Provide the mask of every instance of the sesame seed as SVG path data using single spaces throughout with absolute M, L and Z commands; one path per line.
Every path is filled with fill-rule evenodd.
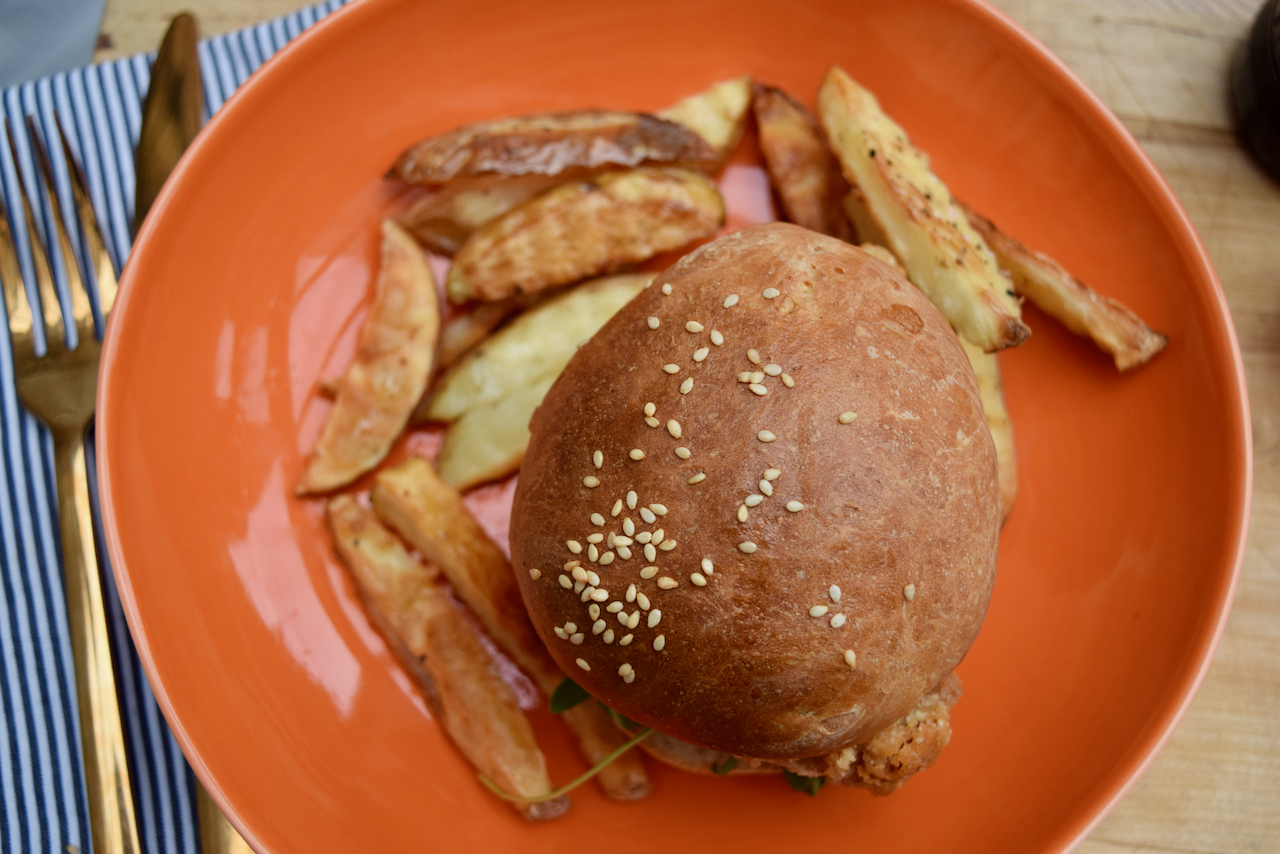
M 656 560 L 656 549 L 653 543 L 652 542 L 644 544 L 643 553 L 646 560 L 651 562 Z M 642 572 L 642 577 L 645 577 L 643 571 Z
M 583 485 L 590 489 L 599 486 L 600 481 L 594 476 L 585 476 L 582 481 Z
M 668 576 L 665 576 L 658 579 L 657 584 L 658 587 L 665 590 L 675 589 L 678 585 L 678 581 Z
M 580 595 L 580 601 L 584 603 L 591 599 L 592 595 L 596 592 L 596 588 L 586 583 L 582 592 Z
M 706 586 L 708 580 L 701 573 L 693 572 L 690 576 L 690 580 L 695 586 L 702 587 Z
M 591 544 L 588 548 L 588 556 L 590 561 L 594 563 L 598 561 L 600 555 L 599 550 L 595 544 Z
M 648 611 L 652 605 L 647 595 L 641 592 L 637 594 L 636 603 L 642 611 Z
M 701 561 L 701 568 L 708 574 L 713 574 L 714 570 L 713 562 L 708 558 L 703 558 Z
M 628 619 L 627 625 L 629 629 L 634 629 L 639 625 L 641 613 L 638 609 L 637 611 L 633 612 Z
M 661 620 L 661 610 L 655 609 L 649 612 L 647 620 L 647 628 L 653 628 L 657 626 Z
M 672 437 L 678 439 L 682 437 L 682 428 L 678 421 L 673 419 L 667 421 L 667 430 Z
M 854 651 L 850 649 L 845 651 L 843 656 L 845 661 L 849 667 L 854 668 L 856 667 L 856 655 Z
M 782 383 L 788 388 L 794 388 L 795 383 L 794 379 L 790 375 L 786 373 L 782 373 L 780 376 Z
M 658 573 L 658 566 L 645 566 L 640 572 L 641 579 L 651 579 Z
M 558 637 L 563 640 L 567 640 L 569 636 L 567 632 L 563 628 L 559 626 L 554 626 L 553 630 Z
M 767 443 L 775 441 L 777 436 L 768 430 L 762 430 L 758 432 L 757 437 L 759 441 Z
M 603 464 L 603 455 L 600 450 L 596 450 L 593 454 L 593 462 L 596 469 L 601 469 Z
M 713 344 L 717 346 L 723 345 L 724 341 L 723 335 L 717 330 L 713 329 L 710 334 L 710 338 Z
M 535 581 L 539 580 L 541 577 L 541 571 L 536 568 L 531 568 L 529 571 L 530 578 Z
M 636 508 L 638 501 L 638 496 L 634 490 L 629 490 L 626 496 L 626 503 L 628 508 L 633 510 Z
M 745 541 L 737 545 L 740 551 L 746 554 L 753 554 L 758 550 L 755 542 Z
M 581 593 L 586 586 L 586 582 L 573 582 L 573 589 L 574 593 Z
M 593 623 L 592 631 L 593 635 L 599 635 L 603 633 L 606 628 L 605 620 L 599 619 Z
M 621 498 L 615 501 L 615 502 L 611 510 L 611 516 L 616 517 L 621 513 L 623 503 Z
M 616 554 L 622 559 L 627 560 L 631 559 L 632 555 L 631 549 L 626 546 L 616 546 Z
M 780 291 L 776 288 L 771 287 L 763 290 L 762 295 L 767 299 L 773 299 L 780 295 Z
M 762 384 L 765 378 L 763 371 L 756 371 L 751 374 L 748 381 L 753 384 Z
M 652 533 L 652 538 L 651 542 L 656 546 L 660 546 L 665 536 L 665 529 L 660 528 L 654 530 Z
M 659 427 L 661 422 L 657 418 L 650 416 L 646 416 L 644 420 L 647 426 L 654 428 Z
M 607 613 L 616 614 L 624 608 L 623 602 L 619 600 L 614 601 L 609 603 L 605 610 Z
M 762 493 L 767 497 L 771 497 L 773 493 L 772 483 L 768 480 L 762 479 L 758 485 L 761 493 Z
M 704 331 L 705 327 L 700 323 L 694 320 L 686 322 L 685 326 L 686 330 L 691 333 L 700 333 Z
M 840 414 L 837 419 L 840 424 L 846 425 L 851 423 L 857 418 L 856 413 L 851 411 L 847 411 Z
M 779 365 L 771 363 L 765 366 L 763 370 L 765 374 L 771 377 L 777 377 L 782 373 L 782 369 Z
M 749 389 L 758 396 L 764 396 L 768 394 L 768 388 L 760 384 L 753 383 L 749 385 Z
M 828 612 L 828 606 L 824 605 L 815 605 L 809 609 L 809 615 L 812 617 L 818 617 L 825 616 Z
M 652 533 L 647 531 L 641 531 L 635 535 L 635 541 L 643 545 L 650 542 L 652 537 Z
M 653 650 L 661 652 L 665 646 L 665 635 L 658 635 L 653 642 Z
M 671 295 L 672 291 L 672 287 L 669 283 L 662 286 L 661 290 L 664 295 Z
M 757 350 L 751 347 L 747 352 L 747 358 L 754 364 L 759 365 L 761 362 L 761 358 Z
M 751 494 L 744 499 L 743 504 L 751 509 L 763 502 L 764 496 L 757 494 Z
M 787 510 L 794 513 L 799 512 L 805 509 L 805 505 L 798 501 L 793 500 L 788 502 L 787 502 L 785 506 Z
M 668 509 L 664 504 L 658 503 L 651 503 L 648 508 L 658 516 L 664 516 L 668 514 Z
M 691 485 L 695 485 L 701 482 L 706 479 L 705 473 L 699 472 L 691 477 L 687 480 L 687 484 Z
M 703 347 L 695 351 L 693 355 L 694 361 L 699 363 L 705 360 L 709 353 L 709 348 Z
M 830 624 L 832 628 L 840 628 L 846 623 L 846 616 L 842 613 L 837 613 L 831 617 Z
M 630 684 L 634 681 L 636 676 L 635 671 L 622 678 L 625 684 Z
M 564 628 L 566 632 L 572 634 L 577 632 L 577 628 L 576 623 L 571 621 L 564 624 Z
M 631 582 L 625 594 L 626 603 L 634 602 L 637 595 L 637 589 L 635 584 Z M 619 605 L 619 608 L 614 610 L 621 610 L 621 603 L 611 603 L 610 608 L 615 604 Z
M 904 589 L 904 596 L 909 602 L 913 601 L 915 593 L 915 588 L 914 584 L 908 584 Z
M 669 539 L 660 544 L 658 548 L 663 551 L 671 551 L 676 547 L 677 541 L 673 539 Z
M 598 513 L 592 513 L 590 517 L 591 522 L 598 527 L 603 527 L 605 523 L 605 520 L 602 514 Z
M 838 603 L 840 602 L 842 593 L 840 588 L 838 585 L 832 584 L 829 588 L 828 594 L 833 602 Z
M 605 630 L 602 636 L 603 641 L 607 644 L 613 643 L 615 636 L 614 630 L 610 628 Z
M 746 504 L 741 504 L 738 509 L 736 515 L 737 520 L 741 523 L 747 522 L 749 517 L 749 512 Z
M 596 587 L 600 585 L 600 577 L 595 571 L 587 571 L 587 576 L 586 580 L 589 585 Z
M 622 536 L 612 535 L 614 546 L 629 546 L 634 542 L 629 536 Z
M 588 611 L 590 618 L 594 620 L 598 619 L 601 612 L 598 604 L 593 603 L 589 606 Z
M 596 602 L 604 602 L 608 600 L 610 595 L 606 589 L 600 588 L 593 591 L 590 598 Z
M 681 459 L 686 460 L 690 458 L 691 454 L 690 450 L 686 447 L 678 447 L 674 449 L 675 455 Z
M 585 582 L 589 580 L 587 572 L 583 567 L 579 566 L 572 569 L 572 576 L 574 580 Z
M 663 366 L 664 371 L 669 374 L 675 374 L 679 372 L 680 368 L 678 364 L 672 363 L 668 363 Z
M 587 540 L 589 544 L 600 544 L 604 539 L 604 533 L 596 532 L 588 535 Z
M 577 658 L 576 662 L 579 667 L 585 671 L 590 671 L 590 665 L 585 660 L 581 658 Z
M 643 411 L 646 416 L 652 416 L 656 413 L 656 408 L 655 404 L 651 402 L 647 402 L 643 407 Z
M 694 382 L 692 377 L 687 377 L 682 383 L 679 389 L 681 394 L 687 394 L 693 389 Z
M 632 665 L 628 663 L 623 663 L 619 668 L 617 674 L 624 677 L 634 672 Z
M 619 640 L 619 646 L 628 646 L 632 642 L 633 638 L 633 634 L 628 634 Z
M 640 461 L 645 458 L 645 454 L 640 448 L 633 448 L 628 455 L 633 461 Z
M 738 382 L 743 383 L 749 383 L 751 379 L 752 374 L 748 371 L 744 371 L 737 374 L 737 378 Z
M 631 537 L 635 535 L 635 526 L 633 521 L 628 517 L 624 519 L 622 524 L 623 530 L 626 536 Z
M 739 296 L 736 294 L 729 294 L 723 302 L 723 308 L 730 308 L 736 305 L 739 300 Z
M 624 627 L 629 625 L 630 618 L 629 615 L 624 612 L 618 612 L 617 615 L 618 622 Z
M 582 544 L 576 540 L 568 540 L 566 543 L 567 548 L 574 554 L 581 554 L 582 550 Z
M 651 330 L 655 330 L 659 328 L 660 324 L 660 319 L 655 316 L 650 316 L 647 320 L 647 325 Z
M 569 639 L 571 643 L 577 645 L 581 645 L 585 639 L 585 633 L 578 632 L 571 635 Z
M 648 524 L 652 524 L 656 521 L 656 517 L 650 509 L 646 508 L 640 508 L 640 515 L 644 522 Z

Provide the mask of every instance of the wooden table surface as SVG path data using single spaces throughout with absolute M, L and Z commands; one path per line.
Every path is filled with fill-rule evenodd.
M 998 0 L 994 3 L 1056 53 L 1124 122 L 1168 181 L 1197 228 L 1220 277 L 1240 341 L 1250 391 L 1255 458 L 1253 510 L 1245 561 L 1232 613 L 1209 673 L 1180 726 L 1145 775 L 1077 851 L 1084 854 L 1280 852 L 1280 183 L 1262 172 L 1235 137 L 1227 77 L 1229 59 L 1244 37 L 1259 0 Z M 197 14 L 203 35 L 215 35 L 296 10 L 306 0 L 108 0 L 96 59 L 106 59 L 155 48 L 171 16 L 186 9 Z

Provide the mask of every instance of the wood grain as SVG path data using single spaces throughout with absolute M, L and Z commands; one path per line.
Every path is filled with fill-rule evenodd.
M 1077 850 L 1083 854 L 1232 854 L 1280 851 L 1280 184 L 1263 173 L 1235 137 L 1226 75 L 1231 56 L 1242 41 L 1260 0 L 996 0 L 996 5 L 1045 44 L 1109 106 L 1140 142 L 1187 210 L 1217 269 L 1240 339 L 1250 391 L 1255 450 L 1253 510 L 1245 562 L 1232 614 L 1208 675 L 1183 720 L 1158 758 L 1125 798 Z M 197 13 L 205 36 L 242 27 L 301 7 L 299 0 L 108 0 L 98 60 L 154 49 L 171 15 L 186 9 Z

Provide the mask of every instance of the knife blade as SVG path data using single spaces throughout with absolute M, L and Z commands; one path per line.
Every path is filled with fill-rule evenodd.
M 203 84 L 197 49 L 198 29 L 196 19 L 190 13 L 181 13 L 172 20 L 162 40 L 152 67 L 150 83 L 142 105 L 142 124 L 136 153 L 134 235 L 138 231 L 162 187 L 203 124 Z M 196 780 L 197 810 L 202 854 L 252 854 L 251 849 L 227 820 L 202 784 Z
M 159 193 L 162 186 L 188 146 L 202 127 L 203 85 L 197 50 L 198 30 L 195 18 L 190 13 L 181 13 L 172 20 L 159 47 L 142 109 L 143 118 L 136 154 L 136 170 L 134 232 L 136 233 Z

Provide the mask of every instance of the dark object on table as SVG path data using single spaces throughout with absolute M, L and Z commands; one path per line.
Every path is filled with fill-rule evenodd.
M 1257 158 L 1273 176 L 1280 180 L 1280 1 L 1268 0 L 1259 11 L 1245 43 L 1237 51 L 1231 67 L 1231 88 L 1242 135 Z

